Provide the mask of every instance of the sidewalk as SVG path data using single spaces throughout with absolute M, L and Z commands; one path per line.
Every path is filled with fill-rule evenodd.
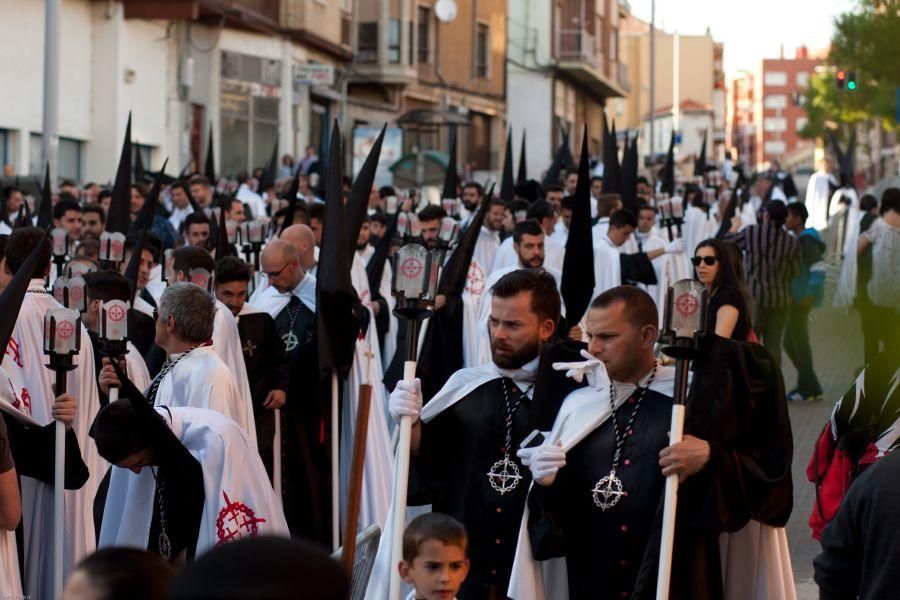
M 829 417 L 835 401 L 847 390 L 862 364 L 862 339 L 858 316 L 855 312 L 831 308 L 832 293 L 828 292 L 824 306 L 811 312 L 810 333 L 815 370 L 826 396 L 823 402 L 789 405 L 794 442 L 793 470 L 794 492 L 794 510 L 786 528 L 799 600 L 814 600 L 818 598 L 818 590 L 812 579 L 813 573 L 812 561 L 819 552 L 819 543 L 812 539 L 807 523 L 815 500 L 815 488 L 806 478 L 806 469 L 815 441 Z M 787 390 L 792 389 L 796 382 L 796 371 L 787 356 L 783 355 L 782 366 Z M 837 266 L 829 270 L 829 292 L 831 292 L 838 273 Z

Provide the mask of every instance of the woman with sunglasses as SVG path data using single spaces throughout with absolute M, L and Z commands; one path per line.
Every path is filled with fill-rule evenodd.
M 709 299 L 707 311 L 707 330 L 714 331 L 716 335 L 741 341 L 747 341 L 751 333 L 749 304 L 743 282 L 741 259 L 738 249 L 731 244 L 715 239 L 706 239 L 698 245 L 691 260 L 695 274 L 695 279 L 705 285 L 709 293 Z

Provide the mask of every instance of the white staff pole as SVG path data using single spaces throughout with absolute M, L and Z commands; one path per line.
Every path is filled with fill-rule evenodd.
M 395 457 L 394 474 L 393 497 L 395 518 L 393 523 L 394 527 L 391 538 L 392 547 L 391 556 L 392 557 L 389 599 L 394 600 L 399 597 L 400 583 L 399 571 L 396 566 L 397 559 L 402 555 L 402 540 L 404 531 L 407 502 L 408 478 L 410 458 L 411 436 L 413 421 L 412 416 L 403 416 L 399 424 L 399 440 Z M 411 383 L 415 379 L 417 362 L 407 360 L 404 364 L 404 381 Z M 416 325 L 411 321 L 410 326 Z
M 703 331 L 706 317 L 707 293 L 703 285 L 690 279 L 682 279 L 667 290 L 664 335 L 670 342 L 674 337 L 674 344 L 663 348 L 664 353 L 676 359 L 673 405 L 670 432 L 670 447 L 682 441 L 688 391 L 688 380 L 690 360 L 698 355 L 697 336 Z M 666 480 L 656 595 L 656 600 L 668 600 L 671 580 L 679 482 L 679 474 L 672 474 Z
M 54 566 L 54 598 L 61 598 L 63 589 L 64 543 L 65 525 L 64 486 L 65 462 L 65 424 L 57 419 L 55 423 L 55 451 L 54 462 L 55 466 L 54 483 Z

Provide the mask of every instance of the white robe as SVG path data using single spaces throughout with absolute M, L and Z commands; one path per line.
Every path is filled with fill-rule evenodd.
M 595 249 L 600 244 L 602 239 L 608 234 L 609 226 L 609 217 L 603 217 L 598 220 L 597 223 L 592 226 L 592 242 Z
M 384 369 L 388 368 L 392 360 L 397 348 L 397 341 L 398 319 L 393 313 L 396 303 L 396 298 L 393 296 L 391 287 L 392 283 L 392 270 L 391 261 L 387 260 L 385 265 L 380 283 L 379 290 L 381 297 L 385 299 L 389 312 L 389 325 L 384 340 L 384 346 L 382 349 L 382 365 Z M 367 246 L 364 250 L 359 252 L 360 257 L 363 261 L 365 266 L 367 266 L 375 252 L 375 248 L 371 246 Z
M 340 455 L 340 470 L 342 514 L 345 512 L 358 405 L 360 384 L 368 384 L 372 387 L 359 513 L 358 529 L 362 529 L 374 523 L 383 528 L 389 510 L 391 491 L 391 475 L 393 463 L 391 439 L 388 431 L 387 394 L 382 382 L 383 370 L 371 302 L 368 279 L 363 261 L 355 252 L 351 272 L 351 280 L 362 302 L 370 312 L 370 323 L 364 339 L 357 339 L 353 362 L 347 379 L 344 384 L 344 408 L 341 412 Z
M 495 255 L 491 271 L 491 276 L 497 270 L 512 266 L 518 265 L 518 257 L 515 251 L 512 235 L 501 243 Z M 545 255 L 544 264 L 545 267 L 557 270 L 561 270 L 565 251 L 564 247 L 550 237 L 545 235 L 544 238 L 544 251 Z
M 203 473 L 204 503 L 196 548 L 197 557 L 216 546 L 234 539 L 251 536 L 247 531 L 231 525 L 235 505 L 240 502 L 246 510 L 237 519 L 253 520 L 257 535 L 290 536 L 280 503 L 275 495 L 256 448 L 256 438 L 227 417 L 215 411 L 196 408 L 172 408 L 168 410 L 157 408 L 175 435 L 200 464 Z M 105 507 L 99 543 L 100 548 L 119 546 L 147 549 L 156 484 L 151 468 L 145 468 L 139 473 L 113 466 Z
M 0 598 L 17 598 L 22 596 L 22 588 L 15 531 L 0 530 Z M 21 386 L 14 383 L 11 376 L 0 366 L 0 410 L 29 425 L 40 426 L 37 422 L 20 410 L 22 400 L 18 397 Z
M 87 433 L 100 407 L 91 342 L 86 329 L 82 325 L 80 353 L 73 359 L 77 367 L 67 374 L 67 391 L 77 399 L 78 407 L 73 428 L 76 433 L 84 461 L 89 471 L 89 478 L 81 490 L 65 490 L 66 520 L 64 570 L 66 575 L 77 562 L 95 549 L 95 538 L 92 505 L 99 484 L 105 473 L 107 464 L 99 455 L 93 440 Z M 50 294 L 28 292 L 24 299 L 3 364 L 12 378 L 29 391 L 30 411 L 24 411 L 41 424 L 52 423 L 51 408 L 54 398 L 55 373 L 45 366 L 46 359 L 43 350 L 43 322 L 45 311 L 61 307 Z M 53 555 L 46 548 L 52 539 L 53 521 L 53 487 L 29 478 L 22 478 L 25 571 L 24 592 L 34 598 L 52 598 L 53 574 Z M 43 279 L 32 279 L 28 289 L 43 289 Z
M 835 290 L 833 307 L 847 308 L 851 307 L 855 301 L 857 290 L 858 261 L 857 248 L 861 223 L 864 213 L 851 208 L 848 216 L 849 220 L 843 249 L 843 261 Z
M 622 284 L 620 255 L 619 248 L 615 246 L 607 235 L 603 235 L 594 249 L 594 265 L 595 287 L 591 299 L 612 288 Z M 574 319 L 576 315 L 570 315 Z
M 489 273 L 489 269 L 500 243 L 498 234 L 482 226 L 473 254 L 473 258 L 469 268 L 466 285 L 461 298 L 463 305 L 463 363 L 465 367 L 477 366 L 481 364 L 479 351 L 478 330 L 478 313 L 482 296 L 487 290 L 485 284 Z M 424 338 L 424 331 L 420 337 Z
M 707 239 L 714 237 L 717 232 L 719 225 L 710 213 L 709 215 L 700 208 L 694 206 L 690 206 L 686 208 L 682 229 L 684 247 L 683 260 L 685 264 L 686 273 L 693 273 L 693 267 L 690 260 L 694 255 L 695 250 L 698 244 Z
M 133 304 L 133 308 L 138 311 L 143 313 L 152 318 L 154 315 L 154 307 L 141 297 L 140 297 L 139 293 L 135 297 Z
M 213 348 L 232 374 L 239 393 L 245 406 L 250 407 L 252 423 L 252 396 L 243 355 L 242 346 L 236 320 L 228 307 L 216 299 L 216 311 L 212 338 Z
M 248 206 L 252 212 L 252 218 L 257 220 L 259 216 L 266 216 L 266 206 L 265 202 L 261 196 L 255 192 L 254 192 L 245 184 L 241 184 L 236 194 L 235 198 Z M 251 218 L 248 214 L 248 220 Z
M 824 171 L 818 171 L 809 178 L 804 201 L 808 212 L 808 218 L 806 222 L 806 227 L 812 227 L 818 230 L 825 229 L 828 223 L 830 193 L 830 189 L 829 185 L 836 183 L 833 175 Z
M 657 280 L 655 285 L 638 284 L 639 288 L 646 290 L 656 303 L 659 315 L 660 325 L 662 325 L 668 288 L 680 279 L 687 277 L 684 271 L 684 263 L 679 254 L 664 254 L 651 260 Z M 655 228 L 646 234 L 636 231 L 619 250 L 625 254 L 633 254 L 641 251 L 646 252 L 665 248 L 667 242 Z
M 550 237 L 565 249 L 568 237 L 568 229 L 560 217 L 554 226 L 554 231 Z
M 188 206 L 184 208 L 179 208 L 173 206 L 168 220 L 177 234 L 179 231 L 180 227 L 186 218 L 186 217 L 194 212 L 192 207 Z
M 130 340 L 127 344 L 128 351 L 125 356 L 126 364 L 126 372 L 128 377 L 137 388 L 144 391 L 150 384 L 152 380 L 150 376 L 143 357 Z
M 231 418 L 247 431 L 255 441 L 256 433 L 252 403 L 242 397 L 230 369 L 217 355 L 213 347 L 202 346 L 194 349 L 168 372 L 159 385 L 155 401 L 155 406 L 184 407 L 201 408 L 215 410 Z
M 292 293 L 281 293 L 275 287 L 269 286 L 254 293 L 249 302 L 252 306 L 261 311 L 266 312 L 275 319 L 282 310 L 287 306 L 292 294 L 297 296 L 310 311 L 316 312 L 316 280 L 310 273 L 306 273 L 295 288 Z

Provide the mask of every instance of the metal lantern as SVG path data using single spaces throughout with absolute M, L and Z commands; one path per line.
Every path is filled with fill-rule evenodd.
M 163 273 L 164 278 L 167 283 L 175 283 L 174 262 L 174 249 L 169 249 L 164 250 Z
M 399 202 L 396 195 L 393 195 L 386 197 L 385 201 L 386 209 L 387 214 L 393 214 L 397 212 Z
M 95 272 L 97 271 L 97 265 L 89 259 L 85 258 L 74 258 L 67 263 L 65 271 L 67 277 L 71 277 L 82 276 L 88 273 Z
M 208 270 L 201 268 L 194 268 L 189 271 L 189 278 L 190 282 L 206 290 L 207 292 L 212 293 L 213 276 Z
M 69 278 L 67 285 L 67 300 L 66 307 L 83 313 L 86 309 L 86 296 L 85 298 L 86 283 L 83 277 L 76 276 Z
M 461 203 L 459 198 L 442 198 L 442 207 L 448 216 L 455 218 L 459 216 L 460 212 L 460 207 Z
M 410 214 L 409 219 L 409 235 L 413 238 L 420 238 L 422 234 L 422 228 L 421 223 L 418 218 L 415 214 Z
M 706 287 L 701 283 L 692 279 L 683 279 L 674 283 L 667 291 L 663 330 L 661 339 L 674 345 L 676 349 L 680 347 L 695 347 L 698 338 L 705 330 L 708 295 Z M 667 347 L 665 353 L 678 359 L 677 353 L 672 354 Z
M 394 255 L 392 293 L 397 299 L 397 305 L 394 312 L 400 316 L 409 319 L 423 319 L 430 315 L 436 292 L 439 263 L 435 259 L 434 253 L 421 243 L 411 242 L 400 247 Z
M 44 321 L 44 353 L 50 357 L 51 366 L 57 360 L 69 360 L 80 351 L 81 327 L 81 319 L 78 312 L 67 308 L 48 309 L 45 314 Z
M 56 278 L 52 286 L 52 292 L 54 297 L 59 304 L 66 307 L 66 286 L 68 282 L 68 278 L 61 276 Z
M 56 227 L 51 230 L 52 250 L 52 254 L 55 260 L 63 259 L 68 255 L 69 247 L 69 242 L 67 232 L 62 227 Z
M 238 239 L 238 225 L 234 220 L 229 220 L 225 223 L 228 244 L 233 245 L 237 243 Z
M 255 220 L 244 223 L 245 227 L 246 236 L 245 241 L 250 244 L 262 245 L 264 238 L 264 224 L 258 220 Z
M 99 260 L 111 264 L 120 264 L 124 259 L 124 247 L 126 239 L 125 235 L 119 232 L 111 233 L 104 231 L 100 236 L 100 240 Z
M 683 219 L 684 213 L 683 198 L 677 196 L 670 199 L 671 206 L 672 218 L 676 220 Z

